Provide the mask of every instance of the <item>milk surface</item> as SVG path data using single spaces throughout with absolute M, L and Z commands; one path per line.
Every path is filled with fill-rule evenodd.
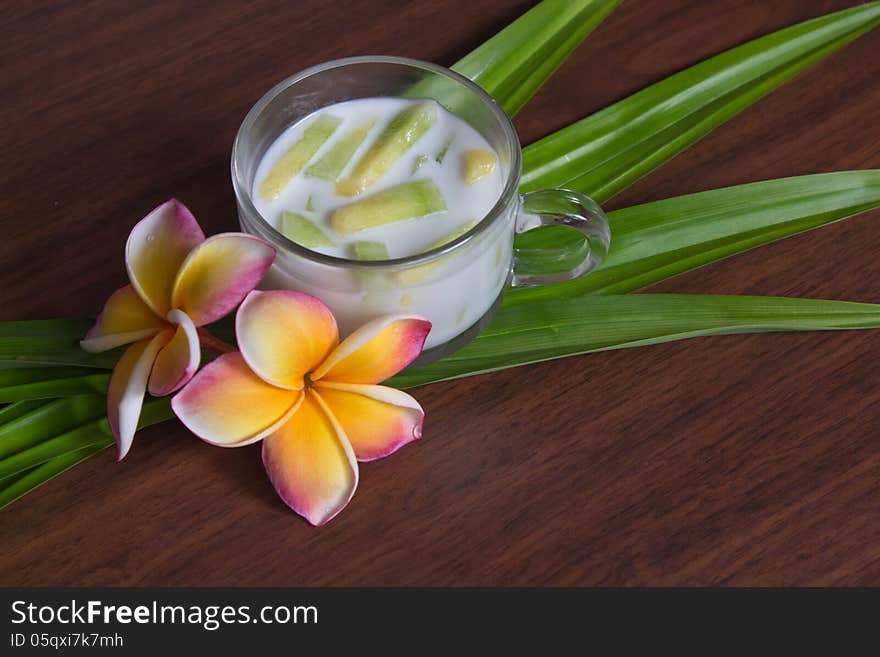
M 353 243 L 361 241 L 384 242 L 390 258 L 406 257 L 425 251 L 456 231 L 481 219 L 492 209 L 503 191 L 504 179 L 500 164 L 476 182 L 467 185 L 462 174 L 462 157 L 465 152 L 475 150 L 494 151 L 484 137 L 469 125 L 437 104 L 437 118 L 430 129 L 415 142 L 376 183 L 356 197 L 337 195 L 334 182 L 306 174 L 309 164 L 318 161 L 340 138 L 372 121 L 372 127 L 339 176 L 343 180 L 391 120 L 407 106 L 424 101 L 390 97 L 351 100 L 329 106 L 302 119 L 285 130 L 268 149 L 261 160 L 255 176 L 252 197 L 256 210 L 280 231 L 282 212 L 296 212 L 309 219 L 333 241 L 333 246 L 312 246 L 312 250 L 343 258 L 354 258 Z M 367 196 L 407 182 L 430 179 L 440 188 L 447 210 L 369 228 L 344 236 L 335 233 L 328 222 L 333 211 Z M 259 186 L 276 162 L 301 136 L 304 129 L 320 114 L 329 114 L 342 120 L 331 136 L 283 189 L 277 199 L 265 198 L 259 191 Z
M 295 212 L 313 222 L 334 245 L 307 247 L 322 253 L 354 260 L 355 242 L 384 242 L 390 258 L 408 257 L 436 247 L 438 243 L 484 218 L 499 200 L 508 172 L 506 164 L 478 131 L 437 104 L 434 124 L 374 183 L 357 196 L 340 196 L 333 181 L 310 176 L 305 172 L 342 138 L 371 121 L 375 122 L 336 180 L 346 179 L 389 122 L 407 106 L 426 101 L 387 97 L 354 100 L 328 106 L 288 127 L 267 150 L 256 171 L 251 198 L 260 214 L 281 231 L 283 212 Z M 511 203 L 500 212 L 494 222 L 468 243 L 428 264 L 367 271 L 315 262 L 282 250 L 263 284 L 270 288 L 289 288 L 317 296 L 332 309 L 344 336 L 373 318 L 393 314 L 420 315 L 433 323 L 424 348 L 438 347 L 475 325 L 495 303 L 507 283 L 513 259 L 512 242 L 517 203 Z M 364 229 L 346 236 L 334 232 L 330 219 L 336 209 L 395 186 L 418 180 L 432 180 L 441 191 L 447 210 Z M 259 188 L 276 162 L 296 143 L 318 115 L 327 113 L 342 120 L 331 135 L 274 199 L 263 197 Z M 463 175 L 463 153 L 474 150 L 492 151 L 497 161 L 493 171 L 469 185 Z M 441 163 L 437 157 L 446 148 Z

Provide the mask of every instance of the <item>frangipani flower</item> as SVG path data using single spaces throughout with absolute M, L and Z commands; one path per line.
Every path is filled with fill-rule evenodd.
M 275 258 L 275 249 L 261 239 L 238 233 L 219 234 L 207 239 L 195 218 L 183 204 L 173 198 L 154 209 L 132 229 L 126 244 L 125 259 L 130 284 L 113 293 L 80 345 L 88 352 L 100 352 L 131 343 L 113 370 L 107 392 L 107 418 L 117 443 L 119 461 L 128 453 L 136 430 L 146 389 L 154 396 L 166 396 L 186 385 L 201 363 L 199 327 L 214 322 L 232 311 L 259 282 Z
M 369 461 L 386 456 L 407 443 L 420 438 L 424 414 L 418 402 L 405 392 L 377 384 L 409 365 L 419 354 L 432 324 L 415 316 L 395 315 L 368 322 L 340 343 L 337 325 L 331 311 L 319 300 L 306 294 L 283 290 L 250 292 L 236 315 L 236 334 L 240 352 L 226 353 L 204 367 L 172 401 L 172 408 L 180 420 L 195 434 L 212 445 L 238 447 L 262 440 L 263 464 L 277 493 L 287 505 L 314 525 L 326 524 L 346 506 L 356 490 L 359 474 L 357 461 Z

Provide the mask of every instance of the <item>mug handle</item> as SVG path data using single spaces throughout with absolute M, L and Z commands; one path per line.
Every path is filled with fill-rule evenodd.
M 609 249 L 611 236 L 607 217 L 599 205 L 586 195 L 568 189 L 546 189 L 525 193 L 521 198 L 520 210 L 516 220 L 515 232 L 519 234 L 544 226 L 568 226 L 580 232 L 587 239 L 584 255 L 580 262 L 566 271 L 547 275 L 525 275 L 516 273 L 516 263 L 524 255 L 526 250 L 514 248 L 514 269 L 511 284 L 515 286 L 534 286 L 567 281 L 581 277 L 597 268 L 605 258 Z M 527 249 L 533 254 L 536 249 Z

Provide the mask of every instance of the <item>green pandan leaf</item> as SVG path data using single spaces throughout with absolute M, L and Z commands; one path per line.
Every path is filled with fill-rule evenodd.
M 790 298 L 705 295 L 639 295 L 584 296 L 571 298 L 543 300 L 507 308 L 472 342 L 459 351 L 435 363 L 407 370 L 389 380 L 388 384 L 404 388 L 573 355 L 605 350 L 642 346 L 700 336 L 765 331 L 790 331 L 880 328 L 880 304 Z
M 70 430 L 55 434 L 47 434 L 46 439 L 26 449 L 0 460 L 0 508 L 17 499 L 63 471 L 113 444 L 114 440 L 106 417 L 81 424 Z M 139 429 L 173 418 L 169 398 L 148 401 L 144 406 L 139 423 Z
M 514 116 L 575 49 L 619 4 L 620 0 L 543 0 L 515 21 L 453 65 L 451 69 L 475 82 L 490 94 L 510 116 Z M 411 97 L 431 97 L 439 99 L 448 107 L 462 108 L 454 86 L 431 83 L 417 84 L 405 94 Z
M 83 395 L 50 401 L 0 426 L 0 459 L 28 448 L 44 440 L 106 415 L 106 400 L 104 395 Z
M 614 10 L 621 0 L 544 0 L 498 34 L 456 63 L 452 69 L 473 80 L 491 94 L 509 115 L 514 116 L 583 40 Z
M 47 399 L 79 395 L 98 394 L 105 394 L 110 377 L 109 373 L 94 373 L 93 369 L 92 374 L 76 376 L 60 376 L 56 378 L 0 387 L 0 402 L 14 402 L 28 400 Z M 6 372 L 22 372 L 38 376 L 38 372 L 31 369 L 19 369 Z M 78 369 L 72 367 L 67 369 L 74 370 Z
M 106 398 L 102 395 L 80 395 L 63 399 L 54 399 L 38 406 L 16 418 L 0 425 L 0 459 L 24 450 L 42 441 L 106 415 Z
M 801 176 L 736 186 L 667 199 L 628 208 L 610 213 L 609 217 L 613 238 L 608 257 L 597 271 L 581 279 L 549 286 L 511 290 L 505 300 L 506 305 L 585 294 L 618 294 L 633 291 L 684 272 L 767 243 L 822 226 L 880 206 L 880 169 Z
M 11 403 L 0 408 L 0 426 L 6 423 L 16 419 L 48 403 L 44 400 L 29 400 Z
M 21 367 L 4 369 L 0 366 L 0 388 L 3 388 L 58 379 L 75 377 L 95 374 L 95 369 L 86 367 L 64 366 L 53 367 L 49 366 L 39 366 L 35 367 Z
M 68 469 L 106 448 L 107 444 L 103 446 L 95 444 L 67 453 L 43 463 L 30 469 L 5 478 L 0 479 L 0 509 Z
M 37 320 L 4 322 L 0 323 L 0 369 L 8 369 L 17 367 L 52 366 L 66 365 L 104 369 L 112 369 L 121 354 L 122 349 L 96 354 L 87 353 L 80 348 L 79 342 L 93 323 L 91 319 L 62 319 L 60 320 Z
M 811 64 L 880 24 L 880 2 L 873 2 L 830 14 L 783 29 L 727 51 L 682 71 L 553 134 L 524 149 L 522 191 L 561 186 L 584 192 L 600 202 L 612 196 L 701 138 Z

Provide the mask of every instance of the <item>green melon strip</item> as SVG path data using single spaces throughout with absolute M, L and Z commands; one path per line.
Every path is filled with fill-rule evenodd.
M 359 147 L 367 137 L 375 122 L 372 120 L 352 130 L 338 139 L 317 161 L 306 169 L 306 175 L 333 181 L 337 179 Z
M 293 212 L 286 211 L 282 213 L 282 223 L 281 232 L 292 241 L 307 248 L 326 247 L 330 247 L 334 245 L 333 241 L 313 222 L 301 214 Z
M 353 255 L 356 260 L 372 261 L 379 260 L 385 260 L 389 258 L 387 247 L 384 242 L 374 241 L 359 241 L 352 244 Z
M 369 228 L 431 214 L 446 209 L 445 201 L 439 189 L 432 180 L 417 180 L 392 187 L 340 208 L 333 213 L 330 220 L 331 227 L 340 235 L 348 235 Z
M 272 167 L 269 173 L 259 186 L 259 192 L 265 199 L 276 199 L 284 188 L 301 170 L 331 136 L 343 120 L 330 114 L 321 114 L 309 123 L 298 140 L 284 153 Z
M 435 123 L 439 115 L 438 105 L 435 101 L 427 100 L 411 104 L 396 115 L 383 130 L 370 147 L 357 162 L 348 178 L 337 183 L 337 193 L 344 196 L 354 196 L 359 195 L 379 180 Z

